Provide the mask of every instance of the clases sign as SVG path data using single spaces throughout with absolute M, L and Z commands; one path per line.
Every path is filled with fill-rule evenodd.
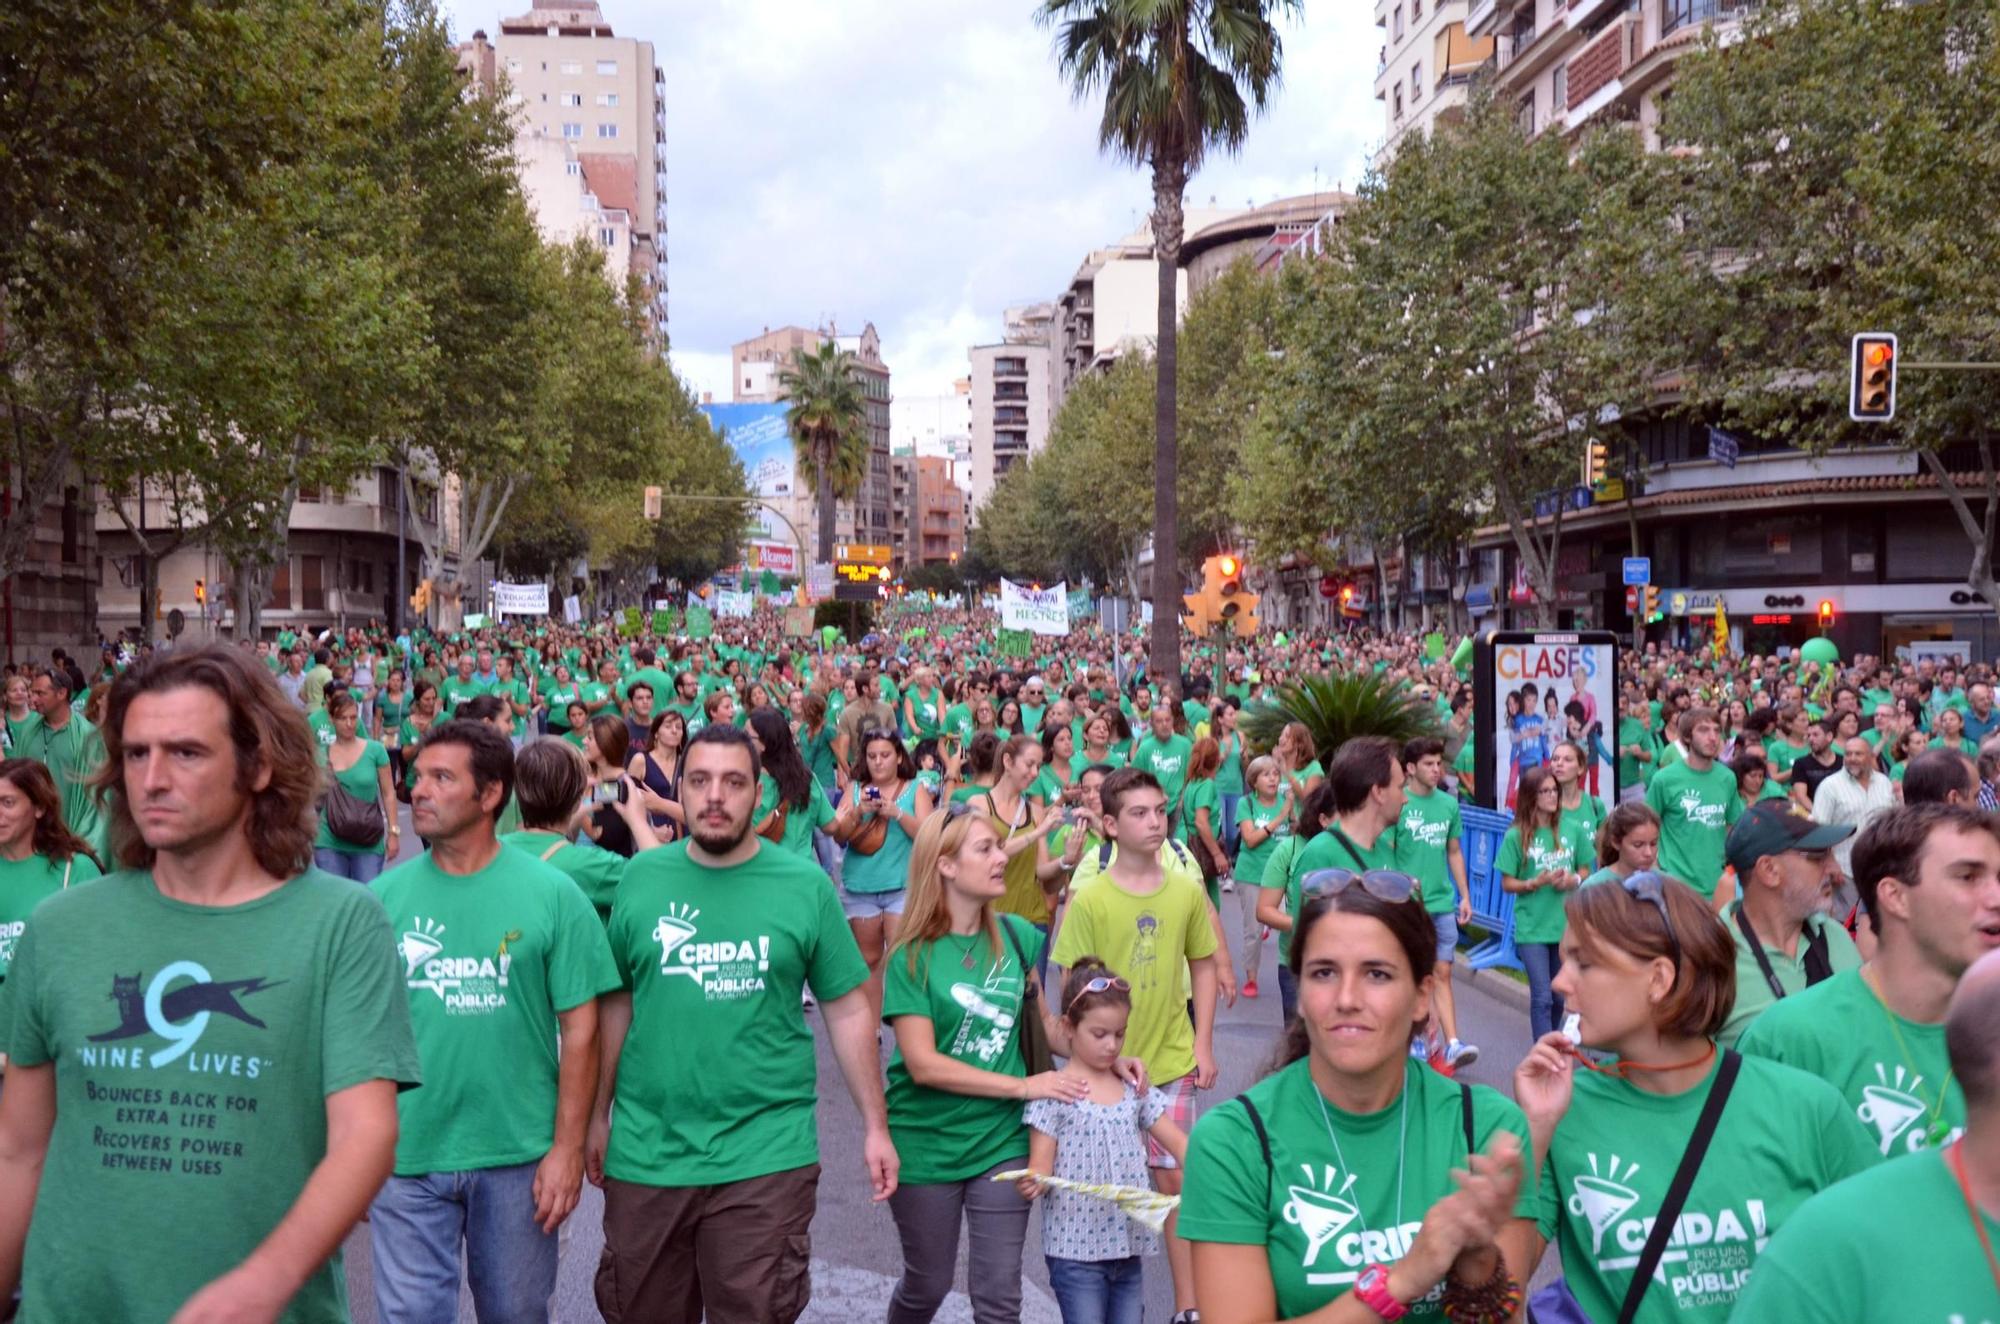
M 1616 637 L 1607 631 L 1563 633 L 1491 632 L 1479 639 L 1474 661 L 1475 705 L 1474 729 L 1478 803 L 1492 808 L 1513 810 L 1521 773 L 1547 763 L 1558 744 L 1572 743 L 1582 750 L 1583 790 L 1599 799 L 1607 813 L 1617 802 L 1615 739 L 1617 720 Z

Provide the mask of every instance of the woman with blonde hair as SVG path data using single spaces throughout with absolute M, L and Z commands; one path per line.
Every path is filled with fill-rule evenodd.
M 1029 1142 L 1021 1105 L 1032 1098 L 1076 1102 L 1087 1089 L 1082 1081 L 1049 1070 L 1030 1075 L 1023 1049 L 1023 1018 L 1045 1016 L 1035 968 L 1046 938 L 1027 920 L 995 910 L 1007 889 L 1008 856 L 992 819 L 969 804 L 930 815 L 913 842 L 903 920 L 884 967 L 883 1015 L 897 1039 L 886 1073 L 889 1128 L 902 1164 L 897 1190 L 888 1200 L 901 1238 L 905 1268 L 887 1309 L 890 1324 L 926 1324 L 952 1288 L 961 1224 L 969 1229 L 968 1295 L 978 1324 L 1018 1320 L 1021 1306 L 1021 1259 L 1030 1205 L 1013 1184 L 990 1181 L 992 1173 L 1026 1167 Z

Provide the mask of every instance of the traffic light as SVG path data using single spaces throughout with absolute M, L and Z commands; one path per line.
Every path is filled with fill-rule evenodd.
M 426 611 L 431 603 L 433 595 L 432 581 L 427 578 L 419 583 L 409 599 L 412 610 L 420 614 Z
M 1594 489 L 1603 486 L 1608 477 L 1608 445 L 1602 441 L 1591 441 L 1588 446 L 1586 457 L 1584 481 L 1585 485 Z
M 1888 333 L 1860 333 L 1853 337 L 1850 394 L 1850 417 L 1856 422 L 1887 422 L 1894 418 L 1898 337 Z
M 1655 586 L 1649 584 L 1644 588 L 1645 604 L 1645 620 L 1649 622 L 1661 619 L 1659 589 Z
M 1205 636 L 1219 628 L 1228 629 L 1240 637 L 1252 637 L 1258 628 L 1257 609 L 1260 596 L 1244 588 L 1244 563 L 1238 556 L 1220 553 L 1204 560 L 1202 585 L 1195 593 L 1182 596 L 1189 630 L 1198 636 Z
M 206 605 L 206 588 L 204 579 L 197 579 L 194 583 L 194 599 L 198 605 Z
M 658 521 L 662 516 L 662 488 L 655 485 L 649 485 L 644 488 L 643 501 L 643 517 L 650 521 Z
M 1831 600 L 1821 600 L 1818 605 L 1817 613 L 1819 628 L 1823 631 L 1829 630 L 1834 626 L 1836 614 L 1834 605 Z

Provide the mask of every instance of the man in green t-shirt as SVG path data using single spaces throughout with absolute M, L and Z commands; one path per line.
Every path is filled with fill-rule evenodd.
M 1728 830 L 1744 811 L 1733 772 L 1717 761 L 1721 746 L 1720 724 L 1712 709 L 1696 709 L 1682 715 L 1681 728 L 1686 744 L 1685 756 L 1657 772 L 1647 787 L 1646 802 L 1661 819 L 1659 870 L 1690 885 L 1713 903 L 1726 904 L 1731 895 L 1717 892 L 1725 861 L 1725 843 Z
M 1965 1124 L 1965 1100 L 1946 1059 L 1943 1022 L 1952 991 L 1975 959 L 2000 945 L 2000 838 L 1988 817 L 1968 807 L 1932 803 L 1895 809 L 1880 816 L 1858 837 L 1853 850 L 1854 879 L 1876 933 L 1876 949 L 1868 963 L 1833 977 L 1769 1009 L 1741 1036 L 1739 1051 L 1773 1058 L 1823 1078 L 1839 1090 L 1886 1157 L 1948 1144 Z
M 1442 739 L 1421 736 L 1406 743 L 1400 755 L 1406 773 L 1404 805 L 1397 824 L 1398 868 L 1417 879 L 1436 934 L 1436 959 L 1433 969 L 1432 1006 L 1447 1066 L 1456 1067 L 1477 1061 L 1478 1048 L 1459 1039 L 1451 982 L 1460 925 L 1471 921 L 1471 905 L 1462 840 L 1462 818 L 1458 801 L 1440 789 L 1444 768 Z
M 1948 1152 L 1932 1150 L 1875 1168 L 1829 1187 L 1791 1214 L 1759 1257 L 1731 1317 L 1733 1324 L 1868 1324 L 1882 1320 L 1991 1320 L 2000 1297 L 1990 1246 L 2000 1233 L 2000 1036 L 2000 957 L 1989 953 L 1968 968 L 1950 999 L 1944 1030 L 1950 1074 L 1962 1085 L 1966 1109 L 1963 1140 Z
M 1860 956 L 1846 930 L 1826 914 L 1836 884 L 1831 847 L 1852 834 L 1852 826 L 1820 825 L 1794 811 L 1787 801 L 1763 802 L 1742 815 L 1727 836 L 1728 859 L 1737 874 L 1739 898 L 1721 914 L 1736 949 L 1736 997 L 1730 1016 L 1717 1038 L 1726 1047 L 1733 1047 L 1746 1029 L 1776 1002 L 1860 964 Z
M 706 1302 L 727 1302 L 733 1318 L 790 1321 L 800 1313 L 810 1292 L 809 1238 L 819 1176 L 815 1050 L 800 1004 L 808 985 L 818 1001 L 835 1058 L 864 1124 L 863 1156 L 875 1202 L 886 1200 L 896 1187 L 898 1161 L 886 1122 L 876 1018 L 864 986 L 869 974 L 832 888 L 819 868 L 750 832 L 759 786 L 758 757 L 747 732 L 724 721 L 705 727 L 687 746 L 680 790 L 691 839 L 634 856 L 617 891 L 608 934 L 625 992 L 607 994 L 602 1007 L 603 1066 L 587 1152 L 591 1173 L 604 1187 L 607 1271 L 597 1278 L 598 1305 L 607 1318 L 697 1322 Z
M 447 678 L 440 688 L 440 694 L 444 715 L 449 718 L 457 715 L 459 709 L 465 702 L 490 692 L 490 685 L 474 676 L 475 658 L 468 652 L 460 654 L 455 675 Z
M 304 718 L 247 650 L 212 646 L 163 653 L 126 671 L 111 688 L 105 727 L 106 753 L 121 780 L 108 812 L 143 864 L 48 898 L 22 936 L 0 996 L 8 1066 L 0 1118 L 0 1194 L 6 1209 L 0 1263 L 22 1269 L 20 1318 L 34 1322 L 245 1318 L 329 1321 L 347 1318 L 340 1243 L 363 1215 L 393 1160 L 397 1092 L 420 1079 L 388 918 L 368 891 L 309 867 L 316 777 Z
M 430 851 L 381 875 L 372 885 L 396 929 L 413 1026 L 426 1073 L 426 1086 L 399 1099 L 400 1130 L 394 1172 L 371 1205 L 369 1224 L 380 1319 L 452 1319 L 463 1271 L 480 1318 L 506 1319 L 555 1292 L 558 1229 L 577 1205 L 583 1178 L 585 1138 L 594 1091 L 598 996 L 620 986 L 602 927 L 579 887 L 554 866 L 497 840 L 499 807 L 512 797 L 515 759 L 507 737 L 483 721 L 458 720 L 433 728 L 417 754 L 411 814 Z
M 1134 766 L 1111 773 L 1100 787 L 1103 831 L 1116 848 L 1101 881 L 1075 894 L 1057 937 L 1052 963 L 1066 971 L 1084 955 L 1096 955 L 1129 984 L 1132 1004 L 1124 1050 L 1144 1061 L 1151 1080 L 1171 1101 L 1170 1116 L 1184 1131 L 1193 1128 L 1196 1090 L 1212 1087 L 1217 1071 L 1212 1038 L 1218 992 L 1216 921 L 1199 883 L 1170 879 L 1159 858 L 1168 836 L 1166 795 L 1154 775 Z M 1194 1309 L 1192 1258 L 1187 1242 L 1168 1233 L 1166 1239 L 1178 1312 Z M 1149 1139 L 1148 1152 L 1156 1190 L 1178 1195 L 1182 1176 L 1174 1158 Z M 1192 996 L 1192 1025 L 1181 975 L 1184 960 Z M 1063 972 L 1052 976 L 1052 987 L 1063 986 Z
M 88 843 L 100 860 L 109 861 L 109 827 L 89 782 L 104 759 L 104 747 L 96 727 L 73 707 L 72 681 L 60 668 L 39 670 L 30 684 L 30 703 L 42 720 L 32 728 L 22 748 L 13 749 L 14 756 L 32 758 L 46 766 L 61 796 L 65 825 Z
M 1135 746 L 1131 766 L 1148 773 L 1158 781 L 1166 797 L 1170 824 L 1177 836 L 1183 809 L 1183 793 L 1191 759 L 1192 743 L 1186 736 L 1175 733 L 1173 707 L 1166 702 L 1152 707 L 1148 734 Z
M 1377 869 L 1398 869 L 1401 854 L 1399 824 L 1406 797 L 1404 768 L 1398 748 L 1387 737 L 1356 737 L 1342 745 L 1327 768 L 1327 783 L 1333 787 L 1334 824 L 1297 851 L 1290 876 L 1295 880 L 1320 869 L 1339 868 L 1359 872 Z

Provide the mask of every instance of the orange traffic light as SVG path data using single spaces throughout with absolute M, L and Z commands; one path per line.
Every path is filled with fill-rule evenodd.
M 1830 600 L 1821 600 L 1818 605 L 1818 626 L 1823 630 L 1832 628 L 1835 622 L 1835 606 Z
M 1242 579 L 1244 563 L 1235 555 L 1219 554 L 1204 560 L 1202 587 L 1195 593 L 1183 597 L 1189 630 L 1198 636 L 1205 636 L 1219 628 L 1226 629 L 1241 637 L 1253 637 L 1258 627 L 1256 612 L 1259 595 L 1246 591 Z
M 1225 577 L 1234 577 L 1239 571 L 1239 562 L 1232 556 L 1225 555 L 1218 558 L 1218 568 Z
M 1861 333 L 1853 338 L 1850 390 L 1850 417 L 1856 421 L 1889 422 L 1894 417 L 1896 376 L 1897 338 L 1889 333 Z

